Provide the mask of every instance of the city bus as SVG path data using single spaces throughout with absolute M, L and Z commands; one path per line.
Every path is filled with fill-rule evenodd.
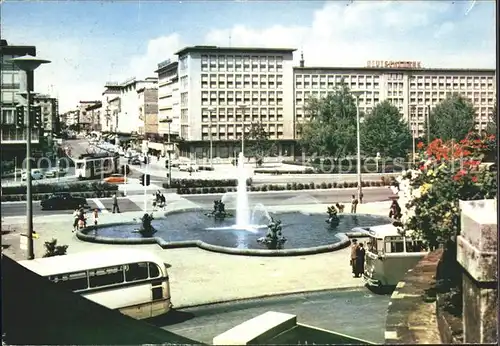
M 169 279 L 166 264 L 155 255 L 146 251 L 121 249 L 115 250 L 97 251 L 20 261 L 19 264 L 60 286 L 64 287 L 110 309 L 117 310 L 124 314 L 137 319 L 144 319 L 168 313 L 172 307 L 170 294 Z
M 107 153 L 103 154 L 91 154 L 83 155 L 78 159 L 74 160 L 75 164 L 75 174 L 78 179 L 85 179 L 102 178 L 116 172 L 118 168 L 119 160 L 119 155 L 114 155 Z
M 368 232 L 370 239 L 366 250 L 365 261 L 365 271 L 362 277 L 369 286 L 380 288 L 394 286 L 402 279 L 409 269 L 413 268 L 428 252 L 421 240 L 413 239 L 410 233 L 404 234 L 400 234 L 397 227 L 391 224 L 387 224 L 363 229 Z

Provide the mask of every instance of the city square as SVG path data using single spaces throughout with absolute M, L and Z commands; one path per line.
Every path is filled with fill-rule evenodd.
M 1 168 L 2 266 L 5 270 L 3 344 L 74 344 L 195 343 L 215 345 L 261 343 L 287 344 L 494 343 L 498 341 L 497 124 L 497 85 L 494 47 L 494 2 L 418 2 L 410 3 L 345 1 L 328 3 L 256 3 L 250 2 L 117 4 L 7 3 L 3 4 Z M 175 13 L 170 24 L 145 25 L 165 11 Z M 23 296 L 15 282 L 25 282 L 40 295 Z M 470 35 L 471 24 L 484 41 L 456 40 L 461 35 Z M 78 13 L 94 11 L 96 18 L 92 23 Z M 30 315 L 23 321 L 15 312 L 21 308 Z M 58 13 L 61 22 L 49 25 L 48 19 Z M 38 31 L 59 39 L 48 41 Z M 33 21 L 30 14 L 38 10 L 41 15 Z M 234 15 L 247 12 L 240 23 Z M 218 23 L 206 20 L 211 12 Z M 422 19 L 409 19 L 421 12 Z M 101 327 L 103 334 L 90 332 Z

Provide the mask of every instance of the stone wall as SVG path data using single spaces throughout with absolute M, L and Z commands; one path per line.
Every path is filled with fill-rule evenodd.
M 460 201 L 461 215 L 461 235 L 457 237 L 457 260 L 464 269 L 463 280 L 463 319 L 464 343 L 498 343 L 498 269 L 497 255 L 498 247 L 497 212 L 497 200 L 482 200 L 480 201 Z

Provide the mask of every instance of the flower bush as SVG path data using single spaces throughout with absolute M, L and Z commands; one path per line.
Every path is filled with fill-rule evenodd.
M 398 178 L 400 203 L 403 207 L 403 213 L 402 222 L 406 231 L 411 230 L 415 236 L 423 239 L 432 247 L 436 247 L 439 243 L 452 238 L 460 233 L 459 200 L 475 200 L 495 197 L 497 188 L 496 173 L 480 167 L 484 154 L 485 146 L 494 139 L 490 137 L 479 139 L 470 133 L 465 139 L 459 142 L 444 142 L 439 139 L 434 140 L 425 148 L 422 142 L 418 144 L 419 163 L 415 169 L 403 172 L 402 176 Z

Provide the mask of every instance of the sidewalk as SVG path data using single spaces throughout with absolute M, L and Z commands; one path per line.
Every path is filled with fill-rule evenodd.
M 157 253 L 169 266 L 170 282 L 174 307 L 188 306 L 269 295 L 337 288 L 360 287 L 364 285 L 361 279 L 352 277 L 349 262 L 350 249 L 346 248 L 335 252 L 305 256 L 266 258 L 228 255 L 210 252 L 196 248 L 184 248 L 163 250 L 158 245 L 110 245 L 90 243 L 79 241 L 71 230 L 71 215 L 37 217 L 34 222 L 34 227 L 40 237 L 35 240 L 35 257 L 40 258 L 44 252 L 43 243 L 54 238 L 61 244 L 69 245 L 68 253 L 116 248 L 138 248 Z M 23 223 L 2 225 L 4 230 L 10 229 L 11 233 L 2 236 L 2 243 L 10 246 L 2 252 L 16 260 L 24 259 L 27 254 L 19 249 L 19 234 L 25 230 L 25 223 L 23 219 Z M 128 222 L 141 216 L 142 211 L 117 214 L 103 214 L 100 218 L 100 223 Z M 369 213 L 386 215 L 390 202 L 366 203 L 358 206 L 358 213 Z M 277 211 L 281 209 L 325 213 L 327 205 L 317 204 L 316 205 L 267 207 L 271 211 Z M 179 196 L 169 195 L 170 201 L 167 208 L 173 210 L 185 208 L 193 204 Z M 350 208 L 346 203 L 346 211 Z

